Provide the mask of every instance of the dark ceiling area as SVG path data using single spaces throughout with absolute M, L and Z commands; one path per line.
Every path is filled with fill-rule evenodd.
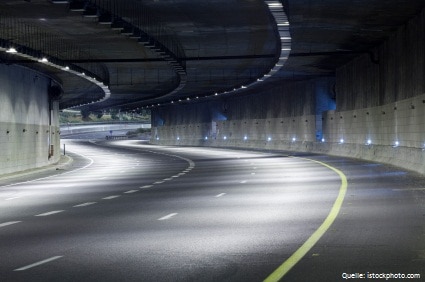
M 179 102 L 186 103 L 198 100 L 214 99 L 218 95 L 250 94 L 271 83 L 284 83 L 291 80 L 303 80 L 321 76 L 333 76 L 336 69 L 356 56 L 369 53 L 373 61 L 372 48 L 382 42 L 398 28 L 419 13 L 425 5 L 423 0 L 402 1 L 398 0 L 354 0 L 350 1 L 330 0 L 285 0 L 281 2 L 289 20 L 291 43 L 290 55 L 284 66 L 271 77 L 261 83 L 255 83 L 275 66 L 281 52 L 281 45 L 276 21 L 266 1 L 252 0 L 84 0 L 64 1 L 42 0 L 1 0 L 0 5 L 0 40 L 3 49 L 16 48 L 17 52 L 0 52 L 0 63 L 22 65 L 46 74 L 62 87 L 61 109 L 89 104 L 92 109 L 118 108 L 122 110 L 132 110 Z M 48 58 L 49 63 L 43 63 L 33 59 L 44 57 Z M 105 87 L 109 87 L 110 95 L 105 99 Z

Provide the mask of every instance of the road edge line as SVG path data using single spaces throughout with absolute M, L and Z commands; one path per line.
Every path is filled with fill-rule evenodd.
M 297 249 L 293 254 L 276 269 L 263 281 L 266 282 L 271 282 L 278 281 L 284 277 L 313 247 L 328 230 L 335 220 L 339 213 L 347 191 L 348 182 L 345 174 L 341 171 L 325 163 L 319 161 L 306 158 L 299 158 L 306 160 L 314 162 L 326 167 L 330 169 L 338 174 L 341 180 L 341 184 L 338 195 L 333 205 L 331 210 L 326 218 L 317 230 L 304 242 L 302 246 Z

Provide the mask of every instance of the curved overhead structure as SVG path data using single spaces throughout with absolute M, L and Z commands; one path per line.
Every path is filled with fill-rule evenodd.
M 392 6 L 382 5 L 382 1 L 357 1 L 345 18 L 339 17 L 348 13 L 345 6 L 328 1 L 307 4 L 302 1 L 278 0 L 256 1 L 200 1 L 76 0 L 64 1 L 46 0 L 31 1 L 3 1 L 0 5 L 0 37 L 3 43 L 15 43 L 31 51 L 29 55 L 37 59 L 41 53 L 51 57 L 50 62 L 56 61 L 61 68 L 53 70 L 52 66 L 40 66 L 16 55 L 3 52 L 0 59 L 7 64 L 21 64 L 47 74 L 61 84 L 64 91 L 60 105 L 64 108 L 90 104 L 95 101 L 90 107 L 94 109 L 118 108 L 122 110 L 132 110 L 215 98 L 221 94 L 240 93 L 247 94 L 256 93 L 263 83 L 275 85 L 287 81 L 301 80 L 321 76 L 333 76 L 337 67 L 362 54 L 368 54 L 373 62 L 377 62 L 376 55 L 369 49 L 388 37 L 394 28 L 418 13 L 423 5 L 421 1 L 412 1 L 409 6 L 398 4 Z M 78 78 L 71 72 L 61 70 L 67 66 L 80 74 L 84 73 L 90 78 L 96 78 L 94 85 L 90 80 Z M 376 17 L 375 11 L 387 10 Z M 3 51 L 13 46 L 3 45 Z M 100 81 L 106 86 L 97 87 Z
M 13 42 L 32 50 L 34 54 L 43 54 L 61 62 L 56 69 L 52 64 L 42 71 L 55 78 L 65 91 L 61 101 L 61 108 L 89 105 L 93 109 L 118 108 L 122 110 L 136 110 L 143 107 L 191 100 L 196 98 L 215 96 L 216 93 L 245 92 L 248 86 L 255 85 L 278 71 L 289 52 L 289 48 L 282 51 L 281 44 L 288 44 L 289 33 L 286 16 L 280 1 L 230 3 L 226 1 L 177 1 L 170 3 L 156 1 L 75 0 L 71 1 L 24 1 L 17 3 L 6 2 L 0 3 L 4 21 L 11 16 L 17 24 L 14 28 L 21 36 L 12 39 L 10 29 L 0 24 L 0 38 L 9 43 Z M 6 63 L 40 67 L 22 60 L 6 52 L 3 59 Z M 80 79 L 72 77 L 74 69 L 84 78 L 83 73 L 96 80 L 94 85 L 82 83 Z M 104 91 L 106 86 L 110 92 L 99 99 L 99 91 Z M 97 91 L 95 86 L 101 81 L 105 86 Z M 223 4 L 229 9 L 223 11 Z M 278 39 L 281 32 L 286 34 Z

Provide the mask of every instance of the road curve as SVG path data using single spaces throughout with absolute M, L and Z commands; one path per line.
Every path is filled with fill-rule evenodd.
M 343 281 L 350 275 L 382 273 L 421 274 L 424 278 L 425 251 L 425 180 L 421 176 L 392 167 L 348 159 L 324 156 L 289 156 L 282 153 L 203 148 L 184 148 L 149 146 L 136 141 L 92 142 L 67 140 L 67 149 L 75 160 L 73 166 L 50 177 L 31 181 L 14 181 L 19 184 L 4 183 L 0 188 L 0 281 L 261 281 L 267 278 L 285 281 Z M 301 248 L 305 253 L 282 278 L 274 272 Z M 329 222 L 317 242 L 307 247 L 302 247 L 323 225 L 332 213 L 336 221 Z M 347 189 L 341 199 L 342 177 L 338 171 L 348 179 Z

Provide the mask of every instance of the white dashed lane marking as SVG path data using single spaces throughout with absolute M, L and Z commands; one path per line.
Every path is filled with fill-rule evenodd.
M 154 184 L 161 184 L 165 182 L 163 181 L 156 181 L 158 182 L 154 182 Z
M 82 207 L 89 206 L 97 203 L 95 202 L 88 202 L 80 204 L 79 204 L 72 207 Z
M 56 260 L 63 257 L 64 256 L 56 256 L 49 258 L 32 264 L 13 270 L 16 271 L 23 271 L 40 265 L 45 264 L 52 261 Z
M 12 222 L 8 222 L 2 223 L 0 224 L 0 228 L 3 227 L 19 223 L 22 221 L 10 221 Z
M 7 201 L 18 199 L 23 197 L 21 196 L 16 196 L 18 197 L 13 197 L 5 199 Z
M 60 213 L 66 211 L 64 210 L 55 210 L 57 211 L 52 211 L 36 215 L 34 216 L 41 217 L 48 216 Z
M 102 199 L 107 200 L 108 200 L 120 197 L 120 195 L 114 195 L 110 196 L 102 198 Z
M 123 193 L 128 194 L 134 193 L 139 191 L 137 190 L 130 190 Z
M 158 219 L 159 220 L 161 221 L 170 219 L 178 214 L 179 213 L 172 213 L 170 214 L 169 214 L 165 216 Z
M 244 184 L 248 182 L 245 180 L 240 182 L 242 184 Z
M 221 197 L 227 194 L 225 193 L 221 193 L 217 195 L 214 197 L 218 197 L 216 198 Z
M 150 188 L 154 185 L 144 185 L 146 186 L 141 186 L 140 189 L 145 189 Z

